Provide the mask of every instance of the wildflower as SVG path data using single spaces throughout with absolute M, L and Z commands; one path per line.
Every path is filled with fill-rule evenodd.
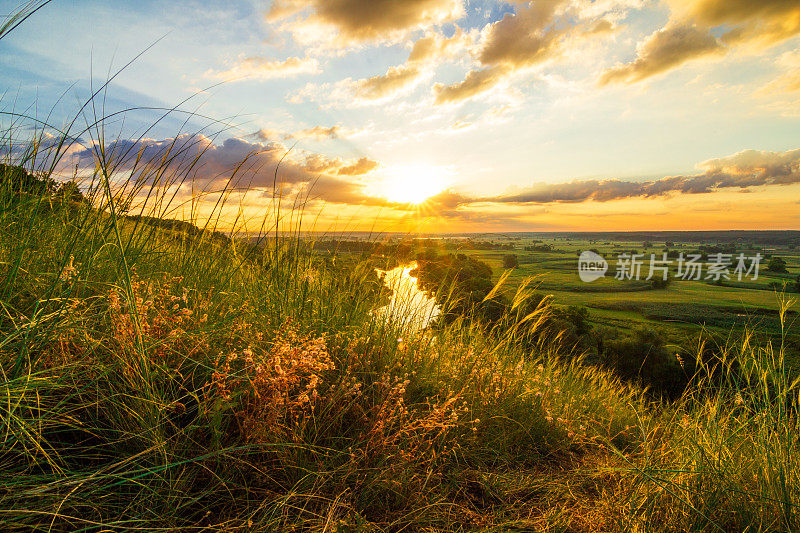
M 109 304 L 112 310 L 117 311 L 121 309 L 119 294 L 115 291 L 111 291 L 108 296 Z
M 74 265 L 74 256 L 70 254 L 69 264 L 64 267 L 60 276 L 60 281 L 70 281 L 73 277 L 77 275 L 77 269 Z

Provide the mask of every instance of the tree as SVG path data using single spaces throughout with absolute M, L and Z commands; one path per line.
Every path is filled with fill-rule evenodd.
M 768 263 L 767 270 L 771 272 L 780 273 L 787 273 L 786 262 L 781 257 L 773 256 Z
M 668 276 L 667 279 L 654 277 L 651 281 L 651 289 L 666 289 L 669 285 L 671 280 Z
M 64 199 L 64 200 L 76 203 L 82 203 L 86 201 L 85 197 L 74 180 L 62 183 L 58 190 L 57 195 Z
M 33 197 L 50 195 L 55 191 L 56 185 L 55 181 L 48 176 L 38 177 L 32 174 L 19 166 L 0 164 L 0 186 L 15 196 L 19 197 L 26 195 Z
M 503 259 L 503 264 L 505 269 L 518 268 L 519 264 L 517 256 L 514 254 L 506 254 Z

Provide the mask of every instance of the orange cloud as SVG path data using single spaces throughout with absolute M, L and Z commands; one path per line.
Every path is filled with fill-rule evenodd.
M 104 151 L 113 172 L 131 175 L 131 181 L 135 186 L 190 187 L 194 190 L 216 191 L 222 189 L 241 192 L 264 190 L 271 192 L 276 179 L 279 185 L 290 190 L 313 190 L 316 199 L 332 202 L 369 203 L 373 205 L 387 205 L 387 200 L 365 194 L 363 177 L 379 166 L 378 162 L 365 158 L 347 161 L 318 154 L 305 154 L 290 150 L 279 141 L 253 142 L 237 138 L 230 138 L 218 145 L 202 134 L 188 134 L 166 139 L 119 140 L 104 146 Z M 81 168 L 94 168 L 95 155 L 91 147 L 73 153 L 70 164 L 76 164 Z
M 335 139 L 339 137 L 342 130 L 340 126 L 322 127 L 324 126 L 314 126 L 316 127 L 300 130 L 291 134 L 291 137 L 297 139 Z
M 354 82 L 354 94 L 361 98 L 374 100 L 389 97 L 415 84 L 434 66 L 445 59 L 452 57 L 466 46 L 469 41 L 469 36 L 459 29 L 452 37 L 447 38 L 438 33 L 430 33 L 416 41 L 413 46 L 406 63 L 402 65 L 390 67 L 385 74 L 372 77 Z
M 379 163 L 364 157 L 350 165 L 343 167 L 338 170 L 339 175 L 363 175 L 372 171 L 378 167 Z
M 712 35 L 708 31 L 692 25 L 685 25 L 678 23 L 671 23 L 650 35 L 646 40 L 639 44 L 637 57 L 633 62 L 616 66 L 606 71 L 600 79 L 600 84 L 604 85 L 615 82 L 637 82 L 658 74 L 672 69 L 688 61 L 707 55 L 721 53 L 724 49 L 723 45 Z
M 434 84 L 434 90 L 437 104 L 441 104 L 460 101 L 470 98 L 485 92 L 493 88 L 501 82 L 510 69 L 503 66 L 497 66 L 479 70 L 473 70 L 468 73 L 463 81 L 452 85 L 446 86 L 442 84 Z
M 639 56 L 631 63 L 615 67 L 605 72 L 600 80 L 601 84 L 616 82 L 637 82 L 659 73 L 674 69 L 689 61 L 714 54 L 723 55 L 731 49 L 724 46 L 751 44 L 759 46 L 770 46 L 800 34 L 800 4 L 795 0 L 666 0 L 672 9 L 671 19 L 662 29 L 658 30 L 637 46 Z M 723 33 L 718 40 L 711 33 L 711 29 L 717 29 Z
M 275 0 L 268 13 L 268 19 L 272 21 L 282 20 L 305 11 L 312 12 L 293 24 L 301 26 L 305 25 L 332 27 L 337 33 L 339 38 L 345 42 L 381 41 L 400 36 L 411 30 L 429 27 L 458 19 L 464 15 L 463 0 Z
M 468 72 L 463 81 L 449 86 L 438 85 L 434 87 L 437 103 L 455 102 L 471 98 L 490 90 L 518 70 L 539 66 L 562 55 L 570 47 L 591 38 L 599 38 L 612 32 L 615 26 L 607 17 L 612 16 L 616 7 L 613 1 L 592 11 L 580 3 L 567 0 L 541 0 L 536 2 L 517 2 L 520 6 L 515 13 L 508 13 L 500 20 L 484 28 L 476 55 L 481 67 Z
M 735 42 L 751 40 L 771 44 L 777 43 L 800 33 L 800 4 L 794 0 L 668 0 L 677 16 L 687 17 L 708 27 L 727 26 L 734 27 L 723 39 L 729 42 Z
M 735 188 L 743 190 L 749 187 L 800 184 L 800 149 L 782 152 L 746 150 L 727 157 L 709 160 L 698 165 L 705 172 L 687 176 L 674 176 L 652 181 L 628 181 L 616 179 L 577 181 L 539 186 L 520 193 L 490 198 L 475 199 L 474 202 L 489 202 L 533 204 L 552 203 L 575 203 L 590 200 L 602 202 L 627 198 L 660 196 L 672 193 L 697 194 Z
M 318 61 L 313 58 L 307 58 L 291 57 L 285 60 L 272 60 L 262 57 L 249 57 L 239 60 L 232 68 L 222 71 L 215 71 L 211 70 L 206 72 L 206 76 L 233 81 L 238 81 L 246 79 L 268 79 L 281 78 L 306 74 L 317 74 L 321 72 Z
M 340 126 L 336 125 L 331 127 L 317 126 L 304 129 L 290 133 L 268 128 L 263 128 L 247 136 L 263 141 L 278 139 L 288 140 L 295 139 L 299 140 L 304 139 L 313 139 L 317 140 L 332 139 L 337 139 L 344 134 L 344 129 Z
M 411 63 L 438 62 L 444 59 L 453 57 L 471 42 L 471 37 L 458 28 L 455 34 L 451 37 L 447 38 L 438 33 L 429 33 L 415 42 L 407 60 Z
M 362 98 L 371 99 L 377 99 L 386 97 L 408 86 L 418 79 L 421 70 L 415 66 L 400 65 L 400 66 L 390 67 L 385 74 L 361 80 L 355 82 L 354 90 L 356 95 Z
M 559 8 L 566 3 L 565 0 L 548 0 L 540 2 L 536 2 L 520 10 L 515 14 L 507 14 L 499 21 L 494 23 L 485 33 L 479 54 L 480 62 L 485 65 L 501 65 L 517 68 L 540 63 L 549 57 L 556 49 L 564 32 L 556 27 L 553 23 Z

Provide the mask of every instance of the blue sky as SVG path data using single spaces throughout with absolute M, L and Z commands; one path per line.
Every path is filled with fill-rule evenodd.
M 315 197 L 325 224 L 343 219 L 373 220 L 384 226 L 426 231 L 560 229 L 700 229 L 744 227 L 799 228 L 800 158 L 800 5 L 784 0 L 593 0 L 478 1 L 456 0 L 306 0 L 188 2 L 55 0 L 0 43 L 0 77 L 3 89 L 2 110 L 24 111 L 60 125 L 72 115 L 91 89 L 139 54 L 143 55 L 116 77 L 108 91 L 105 112 L 139 106 L 180 108 L 221 122 L 176 113 L 149 129 L 157 115 L 152 112 L 131 112 L 115 135 L 158 143 L 182 133 L 207 136 L 216 148 L 214 157 L 227 161 L 227 150 L 268 149 L 263 159 L 265 179 L 254 179 L 256 188 L 264 183 L 277 154 L 292 147 L 290 191 L 310 186 L 314 174 L 325 177 Z M 256 213 L 265 196 L 257 191 L 242 202 Z M 0 2 L 0 13 L 12 12 L 17 2 Z

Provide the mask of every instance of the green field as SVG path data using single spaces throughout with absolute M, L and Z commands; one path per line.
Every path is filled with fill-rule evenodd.
M 377 238 L 368 232 L 330 238 L 311 232 L 316 216 L 301 200 L 289 201 L 277 179 L 293 175 L 275 166 L 271 193 L 238 177 L 252 153 L 210 181 L 208 190 L 196 188 L 201 155 L 184 166 L 177 155 L 196 150 L 196 137 L 175 132 L 168 150 L 116 149 L 112 131 L 127 115 L 106 113 L 106 94 L 100 89 L 61 127 L 6 109 L 0 144 L 0 532 L 396 533 L 653 532 L 694 531 L 799 532 L 800 523 L 800 342 L 789 298 L 800 292 L 800 231 L 701 232 L 652 234 L 483 234 Z M 645 279 L 580 281 L 578 263 L 580 251 L 595 249 L 615 267 L 617 253 L 732 249 L 774 260 L 754 280 L 651 282 Z M 0 25 L 0 39 L 50 1 L 28 1 Z M 392 287 L 388 269 L 400 270 L 422 306 Z M 416 9 L 407 2 L 371 2 L 376 14 Z M 265 210 L 256 222 L 243 215 L 250 191 Z M 305 11 L 311 2 L 273 1 L 273 9 Z M 360 180 L 336 160 L 337 180 L 352 186 Z M 453 25 L 459 34 L 434 43 L 439 56 L 450 39 L 479 33 Z M 77 161 L 71 180 L 60 174 L 59 161 Z M 415 2 L 429 19 L 444 4 Z M 408 63 L 422 75 L 435 63 Z M 315 3 L 351 9 L 360 2 Z M 572 5 L 545 8 L 572 13 Z M 541 30 L 562 34 L 560 24 Z
M 558 339 L 571 335 L 568 323 L 549 343 L 549 320 L 565 310 L 539 301 L 529 323 L 507 305 L 495 322 L 485 322 L 477 306 L 456 319 L 422 331 L 374 312 L 385 304 L 385 292 L 374 264 L 388 258 L 326 252 L 299 238 L 274 231 L 249 241 L 163 217 L 118 214 L 110 179 L 87 197 L 10 164 L 0 168 L 0 432 L 0 531 L 289 531 L 386 532 L 710 530 L 797 531 L 800 477 L 797 431 L 799 385 L 787 364 L 788 348 L 745 338 L 715 350 L 712 361 L 733 361 L 723 368 L 706 366 L 702 347 L 694 360 L 701 362 L 673 397 L 657 396 L 629 372 L 631 366 L 650 382 L 669 385 L 683 359 L 646 339 L 605 337 L 609 364 L 592 364 Z M 527 252 L 521 239 L 513 249 L 477 249 L 461 238 L 460 250 L 489 263 L 492 268 L 464 258 L 488 293 L 504 273 L 504 255 L 514 252 L 522 262 L 500 288 L 510 293 L 527 277 L 537 277 L 540 293 L 553 294 L 559 306 L 586 306 L 594 323 L 626 327 L 645 323 L 668 329 L 677 340 L 693 328 L 711 326 L 736 337 L 735 320 L 769 320 L 755 325 L 762 338 L 777 331 L 776 296 L 767 284 L 782 277 L 764 275 L 750 286 L 722 287 L 700 282 L 676 282 L 665 289 L 653 289 L 644 281 L 583 283 L 577 278 L 577 251 L 595 242 L 556 243 L 562 252 Z M 428 242 L 442 251 L 459 252 L 447 242 Z M 798 258 L 787 250 L 789 269 L 796 272 Z M 454 258 L 438 254 L 431 264 Z M 357 241 L 354 251 L 371 246 Z
M 758 253 L 776 255 L 786 260 L 788 274 L 767 271 L 767 258 L 762 259 L 757 279 L 745 275 L 740 282 L 734 274 L 720 286 L 710 280 L 684 281 L 677 277 L 677 259 L 673 259 L 669 275 L 670 283 L 666 288 L 654 289 L 648 280 L 650 254 L 655 254 L 658 260 L 666 248 L 663 242 L 651 242 L 652 246 L 645 249 L 642 241 L 595 241 L 547 237 L 523 238 L 513 241 L 514 250 L 478 250 L 470 248 L 468 241 L 452 250 L 478 258 L 491 266 L 496 280 L 505 272 L 503 258 L 508 254 L 516 254 L 519 264 L 510 274 L 505 283 L 506 292 L 510 294 L 525 278 L 534 278 L 540 292 L 552 295 L 558 305 L 587 307 L 593 323 L 625 328 L 644 323 L 654 325 L 674 337 L 703 328 L 724 332 L 732 328 L 750 326 L 777 335 L 780 331 L 778 316 L 778 290 L 769 284 L 792 284 L 800 271 L 800 251 L 785 246 L 737 247 L 736 255 L 743 253 L 748 259 Z M 609 271 L 605 277 L 591 283 L 581 281 L 578 274 L 578 255 L 582 250 L 597 250 L 609 263 Z M 620 280 L 613 278 L 617 255 L 630 250 L 645 254 L 640 280 Z M 669 249 L 688 254 L 698 249 L 698 242 L 675 242 Z M 507 236 L 481 237 L 497 245 L 510 243 Z M 555 251 L 527 251 L 524 247 L 534 245 L 551 245 Z M 704 261 L 703 279 L 708 274 Z

